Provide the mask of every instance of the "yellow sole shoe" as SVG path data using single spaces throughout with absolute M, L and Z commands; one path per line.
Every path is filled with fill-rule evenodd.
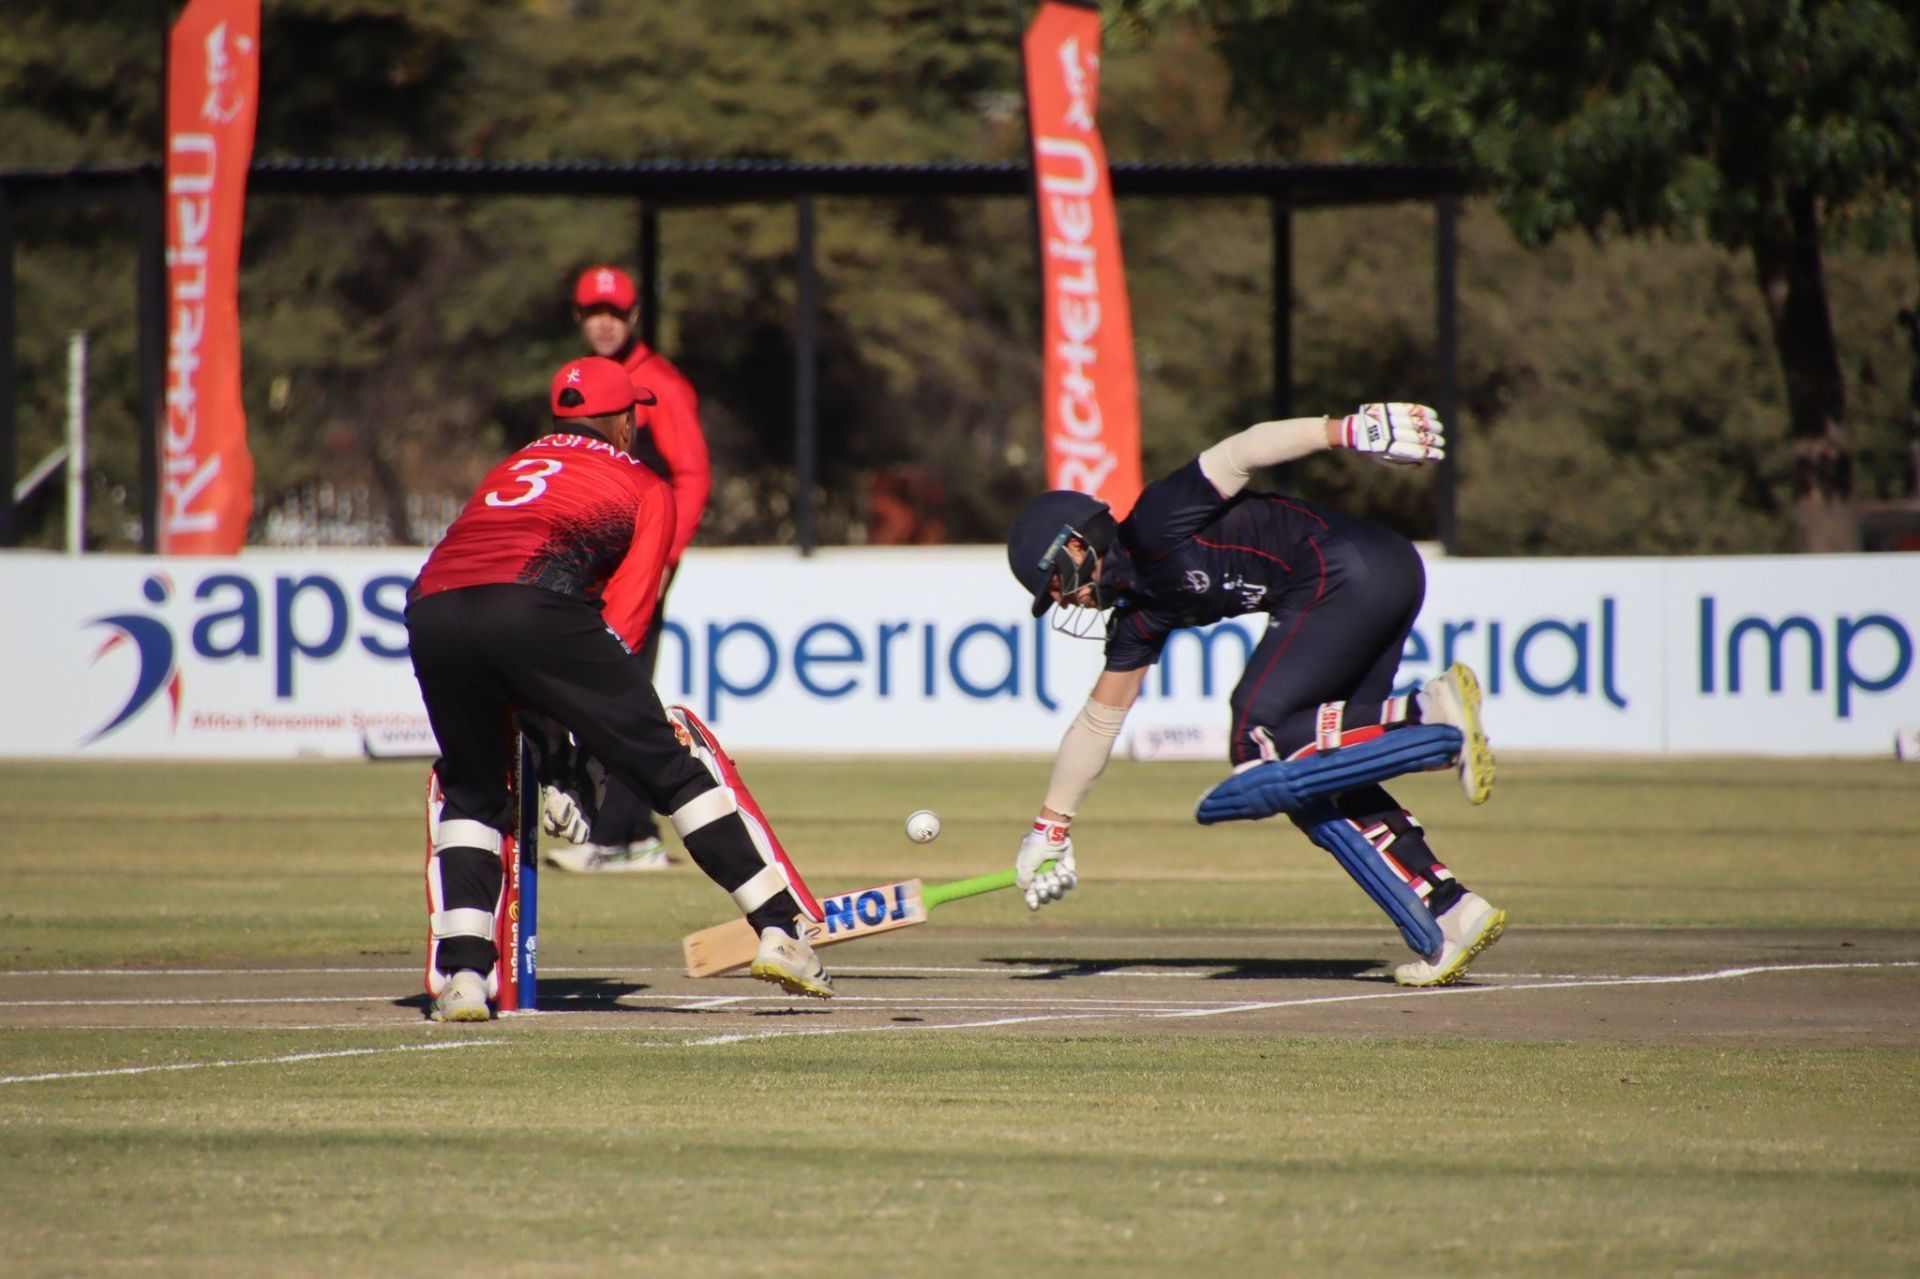
M 1482 805 L 1489 799 L 1496 775 L 1494 755 L 1482 724 L 1481 713 L 1483 694 L 1476 674 L 1463 663 L 1454 663 L 1446 673 L 1458 688 L 1459 711 L 1463 736 L 1459 775 L 1463 793 L 1471 805 Z
M 777 985 L 790 994 L 826 999 L 832 999 L 835 993 L 829 979 L 824 982 L 816 981 L 789 971 L 773 963 L 756 960 L 749 969 L 750 976 Z
M 1405 965 L 1395 971 L 1395 980 L 1398 985 L 1417 988 L 1439 987 L 1454 984 L 1464 975 L 1477 957 L 1500 939 L 1507 925 L 1508 913 L 1503 909 L 1496 909 L 1482 925 L 1479 931 L 1443 966 L 1427 971 L 1419 971 L 1430 967 L 1422 963 Z

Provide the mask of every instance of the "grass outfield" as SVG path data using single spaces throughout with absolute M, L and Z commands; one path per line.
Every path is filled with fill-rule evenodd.
M 1388 927 L 1338 870 L 1284 825 L 1197 829 L 1187 815 L 1214 767 L 1115 763 L 1077 831 L 1083 888 L 1035 917 L 1006 894 L 944 905 L 930 927 L 825 952 L 849 996 L 878 991 L 894 1002 L 856 1026 L 841 1005 L 769 1006 L 736 1022 L 753 1033 L 689 1039 L 690 1005 L 627 1016 L 566 1012 L 475 1027 L 430 1027 L 409 1007 L 421 931 L 419 765 L 6 765 L 0 780 L 0 1221 L 8 1274 L 502 1273 L 811 1274 L 1909 1274 L 1920 1270 L 1920 1038 L 1909 970 L 1889 964 L 1886 1008 L 1861 1014 L 1843 977 L 1824 1009 L 1790 1007 L 1783 987 L 1752 987 L 1747 1012 L 1778 996 L 1780 1036 L 1700 1001 L 1703 986 L 1580 991 L 1579 1017 L 1529 1024 L 1497 990 L 1340 1005 L 1363 1022 L 1120 1022 L 1083 1012 L 936 1026 L 940 998 L 1029 1000 L 1148 989 L 1124 972 L 1093 976 L 1089 956 L 1129 956 L 1166 979 L 1164 1001 L 1298 987 L 1337 1003 L 1392 993 L 1363 967 L 1405 957 Z M 1920 895 L 1905 887 L 1920 838 L 1920 773 L 1894 762 L 1564 761 L 1507 762 L 1493 804 L 1468 810 L 1443 777 L 1396 785 L 1460 876 L 1514 913 L 1513 932 L 1480 965 L 1521 992 L 1542 967 L 1641 972 L 1698 951 L 1706 968 L 1781 944 L 1822 964 L 1867 951 L 1911 960 L 1920 935 Z M 819 889 L 905 876 L 958 877 L 1007 864 L 1045 777 L 1042 763 L 745 761 L 748 778 Z M 695 989 L 671 973 L 679 934 L 727 917 L 720 891 L 686 868 L 660 876 L 542 876 L 542 968 L 631 974 L 622 1006 Z M 49 998 L 49 970 L 342 968 L 344 1012 L 225 1002 Z M 873 961 L 1007 966 L 961 985 L 857 971 Z M 941 811 L 947 831 L 929 847 L 908 845 L 898 823 L 922 805 Z M 1580 948 L 1650 929 L 1659 953 Z M 697 985 L 729 999 L 759 987 L 736 980 Z

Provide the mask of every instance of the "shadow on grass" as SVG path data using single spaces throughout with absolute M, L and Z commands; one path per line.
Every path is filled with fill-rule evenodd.
M 543 1010 L 563 1008 L 582 1011 L 613 1010 L 621 998 L 637 994 L 649 988 L 648 983 L 607 977 L 561 979 L 541 978 L 538 988 L 539 1003 Z
M 1208 980 L 1352 980 L 1386 967 L 1381 961 L 1340 959 L 1271 959 L 1182 957 L 1178 958 L 1107 958 L 989 957 L 984 962 L 1022 967 L 1047 966 L 1050 972 L 1014 974 L 1014 980 L 1049 981 L 1137 969 L 1156 970 L 1211 970 L 1206 975 Z

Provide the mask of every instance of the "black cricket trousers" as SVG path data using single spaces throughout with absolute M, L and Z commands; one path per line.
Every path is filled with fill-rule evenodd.
M 441 753 L 440 776 L 447 818 L 468 818 L 511 832 L 512 712 L 535 711 L 567 727 L 613 774 L 645 796 L 658 812 L 671 813 L 717 783 L 678 740 L 645 669 L 589 602 L 531 586 L 500 584 L 443 591 L 412 603 L 406 613 L 414 670 Z

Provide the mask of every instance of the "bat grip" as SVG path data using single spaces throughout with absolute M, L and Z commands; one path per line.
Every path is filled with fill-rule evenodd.
M 928 887 L 923 890 L 922 899 L 928 909 L 947 902 L 1012 887 L 1016 884 L 1017 876 L 1013 868 Z M 1041 872 L 1052 869 L 1055 863 L 1050 859 L 1039 868 Z

